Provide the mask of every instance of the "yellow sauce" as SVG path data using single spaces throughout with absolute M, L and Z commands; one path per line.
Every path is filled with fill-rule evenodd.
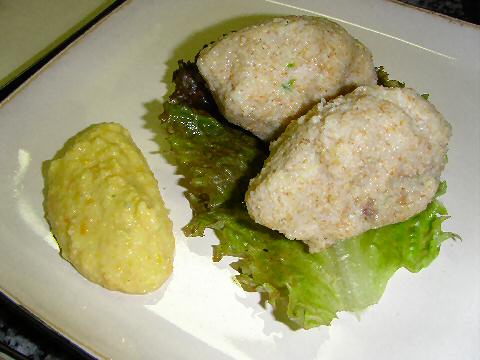
M 127 130 L 118 124 L 112 123 L 103 123 L 89 127 L 71 139 L 53 160 L 46 164 L 45 208 L 47 217 L 61 250 L 61 255 L 89 280 L 109 289 L 138 294 L 149 292 L 158 288 L 171 274 L 175 246 L 172 227 L 155 179 L 144 157 L 132 140 Z

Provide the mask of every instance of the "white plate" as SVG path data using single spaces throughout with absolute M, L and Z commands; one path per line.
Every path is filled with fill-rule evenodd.
M 0 87 L 4 86 L 41 59 L 50 51 L 60 44 L 113 3 L 113 0 L 64 0 L 60 1 L 42 0 L 17 0 L 6 2 L 2 2 L 0 10 L 0 46 L 2 53 L 0 64 Z
M 310 0 L 290 1 L 290 7 L 271 1 L 134 1 L 118 11 L 52 63 L 4 105 L 0 113 L 0 155 L 2 170 L 0 178 L 0 283 L 2 291 L 94 355 L 122 359 L 294 359 L 478 359 L 480 322 L 479 283 L 480 166 L 479 131 L 479 30 L 473 26 L 462 24 L 392 3 L 371 0 L 334 2 Z M 157 153 L 152 130 L 147 127 L 159 110 L 159 102 L 165 93 L 177 59 L 193 56 L 199 47 L 227 31 L 250 23 L 265 14 L 327 14 L 339 21 L 372 50 L 376 64 L 385 66 L 394 78 L 402 79 L 420 92 L 430 92 L 432 101 L 453 125 L 453 135 L 445 177 L 449 185 L 448 193 L 443 198 L 452 216 L 445 227 L 462 235 L 463 242 L 448 241 L 444 244 L 440 255 L 431 266 L 417 274 L 399 271 L 390 282 L 380 303 L 369 308 L 359 317 L 344 312 L 331 326 L 292 332 L 258 304 L 259 295 L 246 293 L 231 281 L 232 272 L 227 261 L 217 264 L 211 263 L 211 245 L 217 241 L 210 232 L 205 238 L 186 239 L 179 230 L 189 220 L 191 213 L 173 168 Z M 128 128 L 154 171 L 174 223 L 177 246 L 174 274 L 164 289 L 146 296 L 130 296 L 108 291 L 85 280 L 68 263 L 61 259 L 43 216 L 41 164 L 58 150 L 69 137 L 90 124 L 103 121 L 118 121 Z

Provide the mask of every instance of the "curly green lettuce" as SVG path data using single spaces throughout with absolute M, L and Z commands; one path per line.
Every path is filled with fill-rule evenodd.
M 340 242 L 318 253 L 309 253 L 306 245 L 299 241 L 290 241 L 279 233 L 257 224 L 249 217 L 243 200 L 249 179 L 257 174 L 267 154 L 266 146 L 253 136 L 233 126 L 219 117 L 215 118 L 204 112 L 184 105 L 174 100 L 164 104 L 162 125 L 179 174 L 183 176 L 182 184 L 193 211 L 193 217 L 183 230 L 187 236 L 201 236 L 206 228 L 212 228 L 221 242 L 215 246 L 213 260 L 219 262 L 225 255 L 239 258 L 231 266 L 238 271 L 237 280 L 246 291 L 260 292 L 264 300 L 272 305 L 277 316 L 293 327 L 310 328 L 331 323 L 339 311 L 358 311 L 378 302 L 391 276 L 401 267 L 417 272 L 429 265 L 439 253 L 441 242 L 456 236 L 451 233 L 442 231 L 441 224 L 448 216 L 444 206 L 435 198 L 425 210 L 404 222 L 368 231 L 360 235 Z M 447 184 L 442 183 L 436 196 L 445 192 Z M 390 81 L 387 74 L 380 81 Z M 398 87 L 400 83 L 387 83 Z

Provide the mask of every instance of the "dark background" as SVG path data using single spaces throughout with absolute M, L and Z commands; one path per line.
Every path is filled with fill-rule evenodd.
M 405 3 L 406 3 L 433 11 L 453 17 L 469 22 L 477 24 L 480 24 L 480 0 L 400 0 Z

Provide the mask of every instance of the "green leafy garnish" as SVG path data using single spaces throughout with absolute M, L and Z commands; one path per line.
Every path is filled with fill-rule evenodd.
M 245 290 L 261 292 L 265 300 L 272 304 L 278 317 L 293 327 L 311 328 L 317 326 L 330 324 L 339 311 L 359 311 L 378 301 L 384 290 L 388 280 L 400 266 L 416 272 L 427 266 L 438 255 L 441 242 L 456 235 L 442 231 L 441 224 L 447 217 L 447 209 L 435 198 L 424 211 L 404 222 L 369 231 L 361 235 L 338 243 L 319 253 L 311 254 L 302 242 L 289 240 L 280 234 L 257 224 L 248 216 L 243 200 L 249 179 L 256 175 L 267 155 L 266 147 L 251 135 L 225 122 L 180 104 L 165 103 L 162 124 L 170 150 L 164 153 L 177 164 L 178 173 L 184 177 L 181 183 L 186 189 L 186 194 L 194 213 L 191 222 L 185 226 L 184 231 L 187 236 L 201 236 L 206 228 L 213 228 L 221 243 L 214 248 L 214 262 L 225 256 L 234 256 L 239 260 L 231 265 L 239 272 L 237 280 Z M 443 182 L 437 195 L 445 191 L 446 186 Z
M 377 75 L 377 84 L 380 85 L 387 87 L 397 87 L 401 88 L 405 87 L 405 83 L 395 80 L 389 79 L 389 75 L 385 70 L 383 66 L 380 66 L 375 68 Z
M 377 84 L 380 85 L 387 87 L 397 87 L 401 88 L 405 87 L 405 83 L 401 82 L 397 80 L 393 80 L 389 79 L 389 75 L 385 70 L 383 66 L 380 66 L 376 68 L 377 76 L 377 80 L 378 78 Z M 428 92 L 420 95 L 426 100 L 428 100 L 429 96 Z
M 289 63 L 285 66 L 287 66 L 287 68 L 291 68 L 295 67 L 295 63 Z
M 224 205 L 229 199 L 240 199 L 243 195 L 240 189 L 245 189 L 249 181 L 260 169 L 266 156 L 266 147 L 264 143 L 240 129 L 225 125 L 212 117 L 181 105 L 177 105 L 167 102 L 164 106 L 164 115 L 162 123 L 170 149 L 161 149 L 167 158 L 172 156 L 178 172 L 184 177 L 180 184 L 187 189 L 186 196 L 190 203 L 195 218 L 204 213 Z
M 295 79 L 291 79 L 289 80 L 281 85 L 283 89 L 288 90 L 286 91 L 291 91 L 296 81 Z

